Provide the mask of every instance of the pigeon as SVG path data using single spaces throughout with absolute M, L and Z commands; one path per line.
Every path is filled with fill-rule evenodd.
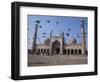
M 69 36 L 69 33 L 66 33 L 67 36 Z
M 58 21 L 55 23 L 58 24 Z
M 47 23 L 50 23 L 49 19 L 48 21 L 47 19 Z
M 71 31 L 70 27 L 68 30 L 69 31 Z
M 41 34 L 45 34 L 47 33 L 43 33 Z
M 39 20 L 35 21 L 35 22 L 39 24 L 39 23 L 42 21 Z
M 38 26 L 41 28 L 42 28 L 42 26 Z

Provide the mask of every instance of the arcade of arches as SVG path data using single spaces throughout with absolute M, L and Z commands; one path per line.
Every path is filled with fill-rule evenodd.
M 77 43 L 77 40 L 74 38 L 69 39 L 68 42 L 64 43 L 64 36 L 60 35 L 61 36 L 53 36 L 49 39 L 51 40 L 47 42 L 42 44 L 37 44 L 36 47 L 35 54 L 38 55 L 82 55 L 82 45 L 81 47 L 82 44 L 81 43 Z M 87 55 L 87 50 L 86 53 Z
M 81 49 L 64 49 L 63 51 L 63 55 L 70 55 L 70 54 L 74 55 L 78 55 L 79 53 L 79 55 L 83 53 L 82 52 Z M 50 49 L 37 49 L 36 51 L 37 55 L 43 54 L 44 55 L 50 55 L 49 50 Z M 57 55 L 58 54 L 59 55 L 60 50 L 57 46 L 57 48 L 52 50 L 52 56 L 53 54 Z

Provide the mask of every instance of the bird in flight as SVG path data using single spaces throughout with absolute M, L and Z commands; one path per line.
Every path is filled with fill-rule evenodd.
M 41 34 L 45 34 L 47 33 L 43 33 Z
M 67 36 L 69 36 L 69 33 L 66 33 Z
M 55 23 L 58 24 L 58 21 Z
M 47 19 L 47 23 L 50 23 L 49 19 L 48 21 Z
M 42 21 L 39 20 L 34 21 L 38 24 Z
M 70 27 L 68 30 L 69 31 L 71 31 Z
M 38 26 L 41 28 L 42 28 L 42 26 Z

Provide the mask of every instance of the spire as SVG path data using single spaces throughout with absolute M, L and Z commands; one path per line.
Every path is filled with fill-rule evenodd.
M 85 43 L 86 45 L 85 41 L 85 37 L 84 24 L 84 18 L 82 18 L 81 21 L 81 30 L 82 42 L 82 54 L 85 55 L 86 51 L 86 46 Z
M 41 21 L 40 20 L 36 20 L 35 23 L 35 31 L 33 37 L 34 37 L 33 40 L 32 50 L 32 54 L 34 54 L 36 51 L 36 45 L 37 33 L 39 26 L 40 28 L 43 27 L 39 25 Z

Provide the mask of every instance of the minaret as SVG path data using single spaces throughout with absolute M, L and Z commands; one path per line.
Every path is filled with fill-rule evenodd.
M 64 33 L 63 31 L 61 35 L 62 37 L 62 41 L 61 50 L 61 54 L 63 54 L 64 46 Z
M 37 34 L 38 24 L 36 24 L 34 36 L 33 41 L 32 50 L 32 54 L 34 54 L 36 50 L 36 42 Z
M 38 20 L 34 22 L 36 23 L 35 26 L 35 32 L 33 36 L 34 36 L 33 40 L 32 49 L 32 54 L 35 54 L 36 50 L 36 45 L 37 33 L 39 26 L 40 28 L 42 27 L 40 26 L 39 25 L 40 21 L 41 20 Z
M 84 18 L 82 18 L 81 21 L 81 29 L 82 41 L 82 54 L 85 55 L 86 53 L 86 48 L 85 37 L 84 24 Z
M 50 41 L 49 50 L 49 54 L 52 54 L 52 45 L 51 41 L 53 30 L 50 32 Z

